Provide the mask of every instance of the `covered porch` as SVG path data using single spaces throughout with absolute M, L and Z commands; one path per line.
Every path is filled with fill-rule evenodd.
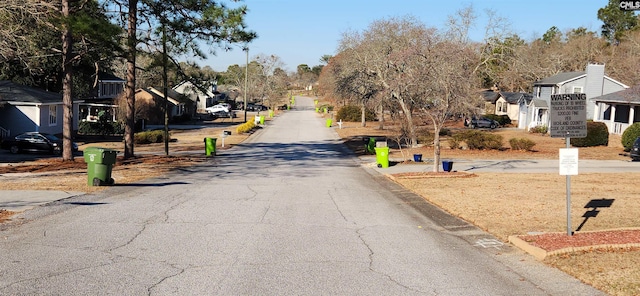
M 610 134 L 620 135 L 631 125 L 637 122 L 640 122 L 640 86 L 634 86 L 634 87 L 602 96 L 597 97 L 590 99 L 595 103 L 594 116 L 594 121 L 598 122 L 602 122 L 606 124 Z

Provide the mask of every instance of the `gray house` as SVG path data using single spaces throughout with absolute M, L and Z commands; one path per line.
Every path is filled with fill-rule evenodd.
M 636 85 L 636 86 L 620 91 L 593 98 L 591 100 L 595 105 L 594 114 L 594 121 L 603 122 L 608 126 L 609 133 L 614 134 L 621 134 L 632 124 L 640 121 L 640 85 Z
M 196 107 L 196 111 L 200 113 L 206 113 L 205 108 L 215 105 L 221 93 L 217 91 L 217 85 L 215 84 L 210 88 L 203 87 L 195 85 L 189 81 L 185 81 L 172 88 L 175 91 L 186 96 L 193 101 Z
M 524 127 L 529 128 L 537 126 L 549 126 L 549 108 L 551 95 L 559 94 L 585 93 L 587 98 L 587 119 L 594 119 L 595 102 L 590 99 L 607 94 L 623 90 L 629 87 L 628 86 L 605 75 L 605 65 L 601 64 L 588 64 L 585 72 L 563 72 L 536 82 L 533 85 L 533 97 L 530 103 L 526 106 L 521 106 L 520 112 L 526 114 L 526 118 Z
M 10 81 L 0 81 L 0 132 L 3 137 L 10 137 L 24 132 L 35 131 L 53 134 L 61 134 L 63 129 L 63 102 L 61 94 L 46 91 L 35 88 L 17 84 Z M 73 101 L 73 113 L 78 115 L 79 105 L 80 101 Z M 73 129 L 77 131 L 78 125 L 78 118 L 74 115 L 73 124 Z

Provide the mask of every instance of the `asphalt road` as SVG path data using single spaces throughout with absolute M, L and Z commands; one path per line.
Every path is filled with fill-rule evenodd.
M 553 295 L 603 295 L 598 291 L 555 269 L 547 267 L 520 251 L 499 241 L 475 227 L 448 215 L 380 175 L 375 169 L 362 166 L 339 142 L 337 136 L 312 110 L 312 99 L 297 97 L 295 109 L 275 119 L 248 142 L 225 151 L 205 164 L 141 183 L 120 185 L 98 193 L 70 198 L 29 211 L 25 223 L 0 230 L 0 295 Z

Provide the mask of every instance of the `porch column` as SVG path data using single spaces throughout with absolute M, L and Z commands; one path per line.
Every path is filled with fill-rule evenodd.
M 615 119 L 616 109 L 617 105 L 615 104 L 611 104 L 611 110 L 610 123 L 612 127 L 615 123 Z
M 630 107 L 628 124 L 631 125 L 634 123 L 635 117 L 635 106 L 631 105 Z
M 600 113 L 600 102 L 596 102 L 594 109 L 594 120 L 601 120 L 602 116 Z

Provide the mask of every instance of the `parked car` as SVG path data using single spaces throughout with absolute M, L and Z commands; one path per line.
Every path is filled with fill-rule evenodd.
M 227 112 L 227 113 L 231 111 L 229 106 L 227 106 L 222 104 L 218 104 L 205 108 L 206 112 L 212 115 L 215 113 L 220 112 Z
M 640 159 L 640 137 L 637 137 L 637 138 L 634 142 L 630 152 L 630 156 L 633 161 L 639 161 Z
M 210 115 L 213 119 L 222 118 L 237 118 L 237 116 L 236 111 L 227 111 L 229 112 L 223 111 L 216 111 L 218 112 L 209 113 Z
M 264 105 L 260 104 L 248 103 L 247 106 L 246 110 L 249 111 L 264 111 L 268 110 L 268 107 Z
M 36 132 L 26 132 L 4 141 L 0 145 L 1 149 L 8 149 L 10 152 L 15 154 L 21 152 L 43 152 L 57 154 L 62 154 L 63 140 L 51 134 Z M 78 152 L 78 146 L 74 142 L 72 148 L 73 152 Z
M 496 121 L 485 117 L 476 118 L 478 117 L 474 117 L 469 120 L 465 121 L 465 125 L 471 128 L 489 128 L 493 129 L 497 128 L 500 124 Z

